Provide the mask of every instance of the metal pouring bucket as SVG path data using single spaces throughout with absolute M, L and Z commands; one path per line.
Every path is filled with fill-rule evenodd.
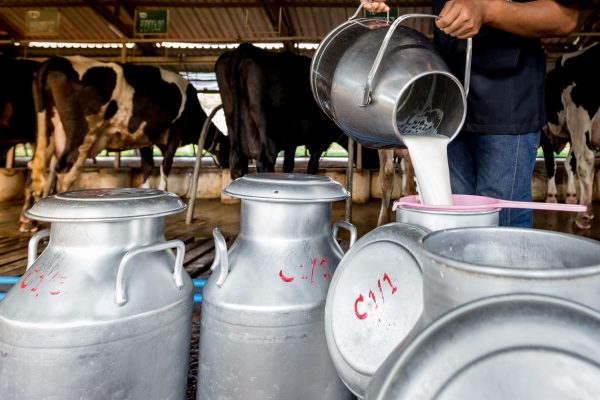
M 461 130 L 466 114 L 466 99 L 469 85 L 472 41 L 468 38 L 464 88 L 435 50 L 431 41 L 421 33 L 399 24 L 409 18 L 438 18 L 434 15 L 424 14 L 409 14 L 398 17 L 391 25 L 389 20 L 376 18 L 356 18 L 363 5 L 357 11 L 348 21 L 331 31 L 322 41 L 313 58 L 311 66 L 311 87 L 316 101 L 324 111 L 348 136 L 366 146 L 374 148 L 394 148 L 404 146 L 403 135 L 442 135 L 452 138 Z

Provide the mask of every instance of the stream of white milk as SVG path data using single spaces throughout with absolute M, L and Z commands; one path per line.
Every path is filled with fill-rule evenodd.
M 443 135 L 436 135 L 418 136 L 406 135 L 401 138 L 407 146 L 414 169 L 419 191 L 419 196 L 422 203 L 429 205 L 452 205 L 452 196 L 448 163 L 447 148 L 450 138 Z

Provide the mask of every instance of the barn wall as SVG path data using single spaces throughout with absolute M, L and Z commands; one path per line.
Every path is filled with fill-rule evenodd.
M 73 189 L 82 188 L 119 187 L 139 187 L 142 182 L 142 174 L 138 168 L 92 168 L 88 167 L 83 170 L 81 177 L 77 180 Z M 238 199 L 233 199 L 222 194 L 222 190 L 230 183 L 229 171 L 216 168 L 203 168 L 200 175 L 196 197 L 200 199 L 220 199 L 225 203 L 235 203 Z M 27 168 L 4 169 L 0 167 L 0 202 L 12 201 L 22 199 L 27 175 Z M 354 172 L 353 191 L 353 201 L 357 203 L 364 203 L 374 198 L 381 198 L 381 191 L 378 182 L 379 171 L 375 170 L 362 170 Z M 169 190 L 182 197 L 189 197 L 193 168 L 187 166 L 173 168 L 169 178 Z M 547 185 L 545 168 L 542 161 L 537 161 L 532 181 L 533 195 L 534 201 L 544 201 Z M 566 175 L 562 163 L 558 163 L 558 169 L 556 175 L 559 201 L 564 201 L 566 189 Z M 345 186 L 345 169 L 334 169 L 320 170 L 320 174 L 326 175 Z M 401 196 L 401 177 L 396 173 L 392 198 L 397 198 Z M 596 173 L 594 184 L 594 201 L 600 201 L 600 174 Z M 160 176 L 156 167 L 155 172 L 150 178 L 151 187 L 157 187 Z

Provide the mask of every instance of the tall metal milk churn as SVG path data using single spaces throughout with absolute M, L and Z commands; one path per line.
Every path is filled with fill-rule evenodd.
M 241 199 L 241 218 L 239 235 L 229 250 L 219 231 L 215 229 L 216 256 L 213 273 L 204 288 L 201 319 L 198 400 L 235 399 L 272 399 L 286 400 L 303 399 L 336 400 L 353 398 L 337 375 L 327 350 L 324 329 L 324 314 L 325 300 L 330 281 L 343 252 L 334 238 L 339 227 L 351 230 L 351 244 L 356 236 L 355 227 L 339 221 L 331 229 L 331 202 L 347 198 L 348 192 L 339 184 L 327 177 L 298 174 L 249 174 L 232 182 L 223 192 Z
M 7 400 L 44 399 L 76 400 L 87 399 L 107 400 L 128 399 L 185 399 L 191 330 L 193 283 L 182 267 L 184 244 L 178 240 L 165 241 L 163 217 L 184 210 L 185 206 L 177 195 L 158 190 L 144 189 L 101 189 L 67 192 L 43 199 L 28 212 L 28 218 L 51 222 L 50 230 L 37 232 L 30 240 L 29 268 L 0 304 L 0 398 Z M 49 235 L 49 245 L 36 260 L 36 251 L 39 240 Z

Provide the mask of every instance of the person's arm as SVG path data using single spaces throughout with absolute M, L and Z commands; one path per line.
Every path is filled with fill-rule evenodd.
M 564 5 L 552 0 L 537 0 L 526 2 L 509 2 L 505 0 L 449 0 L 440 13 L 440 17 L 435 24 L 446 34 L 462 39 L 474 36 L 478 33 L 483 24 L 524 37 L 543 37 L 566 36 L 575 29 L 578 21 L 579 12 L 577 5 Z
M 547 37 L 566 36 L 575 29 L 578 21 L 579 12 L 577 5 L 564 5 L 552 0 L 537 0 L 526 2 L 511 2 L 504 0 L 449 0 L 440 13 L 440 18 L 436 21 L 436 25 L 447 34 L 463 39 L 475 36 L 484 24 L 518 35 L 528 37 Z M 377 0 L 364 6 L 365 10 L 373 12 L 384 12 L 390 10 L 383 0 Z

